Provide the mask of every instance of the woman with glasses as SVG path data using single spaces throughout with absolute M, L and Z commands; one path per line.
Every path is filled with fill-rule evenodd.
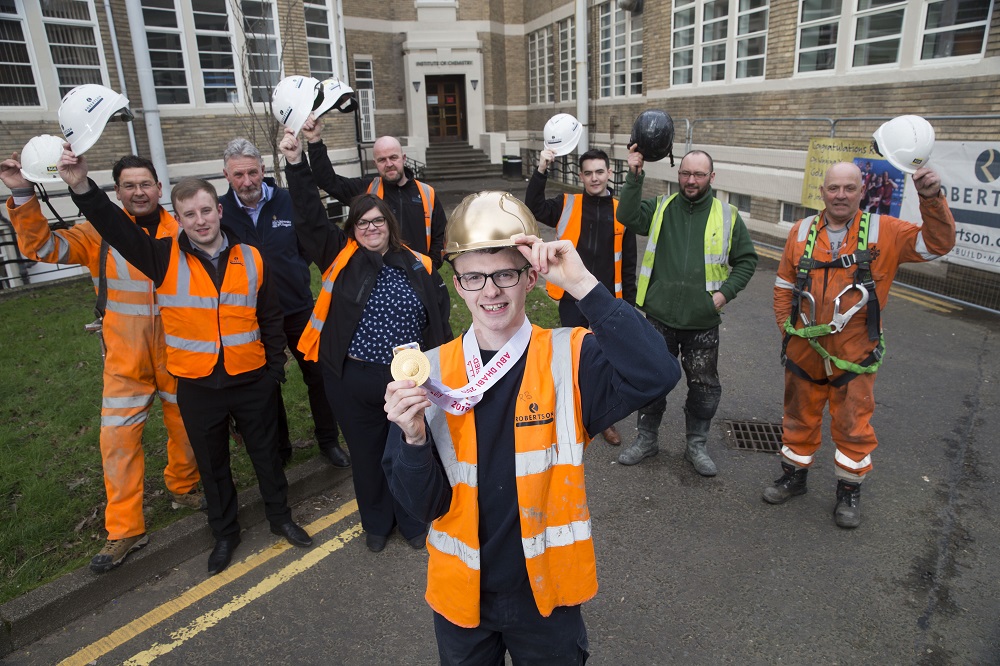
M 308 358 L 319 359 L 329 397 L 340 424 L 352 459 L 354 485 L 368 549 L 381 552 L 395 526 L 414 549 L 424 548 L 427 526 L 406 513 L 390 493 L 381 463 L 389 427 L 384 410 L 385 388 L 391 379 L 390 368 L 394 347 L 416 342 L 425 351 L 451 340 L 449 292 L 428 257 L 402 245 L 398 222 L 382 199 L 366 193 L 353 198 L 343 231 L 328 219 L 309 165 L 302 158 L 302 147 L 295 135 L 288 130 L 279 145 L 288 162 L 285 171 L 298 219 L 293 220 L 299 240 L 310 260 L 323 270 L 323 285 L 310 321 L 298 345 Z

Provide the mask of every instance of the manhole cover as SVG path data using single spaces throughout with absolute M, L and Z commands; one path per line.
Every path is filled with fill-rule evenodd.
M 770 423 L 755 421 L 734 421 L 726 420 L 727 434 L 734 448 L 741 450 L 772 452 L 779 452 L 781 448 L 783 431 L 781 423 Z

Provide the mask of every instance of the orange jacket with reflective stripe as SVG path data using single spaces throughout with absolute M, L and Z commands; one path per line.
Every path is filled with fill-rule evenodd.
M 29 259 L 54 264 L 80 264 L 86 266 L 92 275 L 95 290 L 99 289 L 101 237 L 89 222 L 77 224 L 68 229 L 51 231 L 37 198 L 33 198 L 19 207 L 12 207 L 12 201 L 8 201 L 8 213 L 17 233 L 17 241 L 22 253 Z M 113 329 L 117 317 L 151 317 L 159 314 L 152 282 L 136 268 L 132 266 L 113 248 L 108 248 L 105 272 L 108 289 L 104 326 Z M 178 224 L 171 214 L 160 206 L 156 238 L 177 237 Z
M 597 592 L 596 566 L 584 480 L 583 453 L 590 439 L 582 422 L 578 381 L 580 351 L 586 328 L 543 329 L 533 325 L 512 424 L 521 535 L 528 576 L 538 611 L 547 618 L 557 606 L 575 606 L 592 598 Z M 426 598 L 433 609 L 458 626 L 475 627 L 480 623 L 480 555 L 477 463 L 478 450 L 474 408 L 463 415 L 448 414 L 436 406 L 427 410 L 426 418 L 452 489 L 451 505 L 446 513 L 433 522 L 428 534 L 429 559 Z M 460 388 L 468 383 L 461 336 L 429 353 L 433 375 L 449 387 Z
M 436 195 L 434 189 L 430 186 L 416 179 L 413 179 L 419 190 L 424 211 L 426 242 L 424 252 L 429 252 L 431 247 L 431 219 L 434 208 Z M 381 199 L 384 199 L 384 187 L 381 177 L 376 176 L 368 186 L 367 193 L 373 193 Z
M 227 265 L 219 267 L 224 273 L 221 289 L 217 289 L 212 277 L 197 256 L 180 251 L 177 241 L 172 244 L 167 273 L 157 290 L 167 349 L 167 369 L 176 376 L 193 379 L 205 377 L 212 373 L 221 351 L 227 374 L 234 376 L 260 368 L 267 362 L 257 318 L 257 299 L 263 280 L 263 262 L 257 249 L 245 244 L 234 245 L 229 252 Z
M 580 238 L 583 203 L 583 194 L 564 194 L 564 203 L 562 213 L 556 227 L 557 237 L 561 240 L 569 240 L 576 247 Z M 622 259 L 623 255 L 623 243 L 625 227 L 617 221 L 618 198 L 613 198 L 614 250 L 614 294 L 616 298 L 623 299 Z M 546 291 L 551 298 L 558 301 L 564 296 L 564 290 L 550 282 L 546 282 Z
M 321 334 L 332 303 L 332 295 L 334 284 L 337 278 L 359 247 L 358 243 L 353 239 L 349 239 L 346 244 L 323 274 L 321 290 L 316 300 L 313 312 L 307 324 L 300 337 L 297 349 L 304 354 L 307 360 L 318 361 Z M 429 274 L 433 271 L 431 258 L 407 248 L 420 261 Z

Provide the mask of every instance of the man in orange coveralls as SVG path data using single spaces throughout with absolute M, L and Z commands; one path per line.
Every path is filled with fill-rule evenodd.
M 206 509 L 205 496 L 198 488 L 199 472 L 176 402 L 177 379 L 167 372 L 164 337 L 152 282 L 106 245 L 89 221 L 66 230 L 50 231 L 31 183 L 21 173 L 17 153 L 0 164 L 0 178 L 14 195 L 7 201 L 7 212 L 17 234 L 19 248 L 26 258 L 41 262 L 85 265 L 91 271 L 100 303 L 102 289 L 106 294 L 102 331 L 106 352 L 104 364 L 100 442 L 107 498 L 105 518 L 108 540 L 102 550 L 91 560 L 90 569 L 100 574 L 121 564 L 128 554 L 148 544 L 143 514 L 144 459 L 142 445 L 143 428 L 155 395 L 160 397 L 167 434 L 167 465 L 163 475 L 175 509 L 182 506 L 198 510 Z M 150 234 L 158 237 L 177 236 L 177 221 L 157 203 L 162 192 L 153 164 L 143 157 L 125 156 L 112 167 L 116 193 L 130 217 Z
M 834 512 L 836 525 L 848 529 L 860 525 L 860 484 L 872 468 L 871 455 L 878 443 L 870 421 L 875 405 L 873 390 L 875 374 L 884 353 L 879 312 L 887 301 L 890 286 L 901 262 L 927 262 L 948 253 L 955 244 L 955 222 L 942 194 L 939 174 L 923 166 L 913 174 L 923 227 L 886 215 L 862 213 L 859 208 L 863 192 L 861 171 L 852 163 L 837 163 L 828 169 L 820 192 L 826 208 L 819 215 L 796 222 L 789 234 L 774 284 L 774 311 L 777 323 L 785 338 L 785 377 L 782 462 L 783 476 L 764 489 L 763 500 L 774 505 L 806 492 L 806 475 L 821 442 L 821 428 L 824 406 L 829 403 L 832 437 L 836 446 L 837 503 Z

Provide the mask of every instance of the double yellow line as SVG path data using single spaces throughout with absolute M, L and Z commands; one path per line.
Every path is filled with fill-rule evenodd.
M 282 541 L 230 566 L 221 573 L 208 579 L 65 659 L 59 664 L 70 666 L 84 666 L 107 654 L 230 583 L 239 579 L 291 548 L 287 542 Z M 158 643 L 132 657 L 125 664 L 144 665 L 182 645 L 187 640 L 207 630 L 235 612 L 301 573 L 314 566 L 361 534 L 361 524 L 355 524 L 335 537 L 317 545 L 302 556 L 278 571 L 268 576 L 248 591 L 234 597 L 220 608 L 207 612 L 171 634 L 171 642 L 163 644 Z M 306 526 L 307 533 L 315 535 L 358 511 L 356 500 L 352 500 L 331 513 Z

